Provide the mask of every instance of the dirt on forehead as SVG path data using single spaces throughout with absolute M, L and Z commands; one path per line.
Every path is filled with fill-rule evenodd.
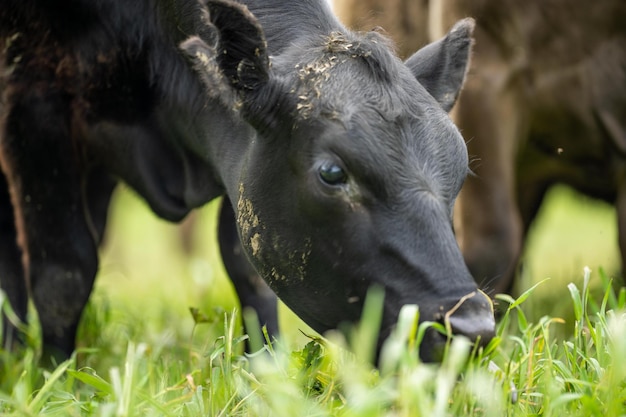
M 316 48 L 315 53 L 306 57 L 296 65 L 298 87 L 294 91 L 297 95 L 297 112 L 299 117 L 308 120 L 314 113 L 318 113 L 323 110 L 316 107 L 320 105 L 325 86 L 334 75 L 336 69 L 346 63 L 357 60 L 377 78 L 388 73 L 383 70 L 386 61 L 389 61 L 390 51 L 385 51 L 389 46 L 388 41 L 377 33 L 371 32 L 356 35 L 334 31 L 324 38 L 321 47 Z M 354 66 L 344 70 L 348 72 L 353 71 L 356 78 L 358 72 L 359 78 L 361 72 Z

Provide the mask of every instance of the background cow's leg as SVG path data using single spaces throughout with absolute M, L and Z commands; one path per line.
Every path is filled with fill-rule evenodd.
M 470 76 L 456 108 L 456 121 L 467 142 L 471 168 L 475 174 L 469 176 L 458 199 L 457 214 L 459 241 L 468 267 L 479 284 L 491 295 L 511 291 L 516 268 L 522 245 L 523 225 L 517 208 L 515 180 L 516 153 L 520 134 L 520 115 L 513 80 L 499 73 L 497 69 Z M 482 70 L 480 62 L 475 62 L 473 67 Z
M 22 266 L 21 251 L 17 245 L 17 241 L 14 216 L 9 194 L 8 186 L 4 175 L 0 170 L 0 287 L 6 294 L 10 304 L 17 316 L 24 322 L 26 321 L 27 308 L 28 304 L 28 296 L 24 273 Z M 3 315 L 3 342 L 5 349 L 10 349 L 17 339 L 18 335 L 14 326 L 13 327 Z
M 522 239 L 525 240 L 530 227 L 538 213 L 548 189 L 554 184 L 547 179 L 531 179 L 533 180 L 520 181 L 516 187 L 517 193 L 517 198 L 519 211 L 522 224 Z M 521 164 L 532 168 L 536 167 L 532 164 L 532 160 L 527 162 L 521 162 Z M 524 175 L 524 171 L 518 171 L 519 179 Z
M 240 300 L 242 310 L 246 308 L 251 308 L 255 310 L 261 325 L 265 325 L 270 336 L 278 334 L 277 297 L 248 261 L 241 244 L 237 229 L 234 211 L 228 198 L 223 198 L 219 219 L 218 238 L 223 262 Z
M 32 89 L 27 93 L 14 97 L 5 122 L 2 144 L 3 167 L 10 185 L 19 242 L 24 255 L 24 266 L 34 302 L 38 312 L 43 336 L 44 360 L 48 360 L 50 354 L 57 356 L 69 356 L 73 350 L 76 330 L 80 316 L 91 290 L 97 267 L 97 252 L 92 227 L 88 224 L 85 205 L 82 196 L 82 179 L 80 137 L 76 137 L 79 132 L 71 132 L 70 102 L 65 96 L 48 90 L 44 93 Z

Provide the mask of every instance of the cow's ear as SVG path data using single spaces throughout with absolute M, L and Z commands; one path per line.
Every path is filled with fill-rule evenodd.
M 195 36 L 190 37 L 180 45 L 181 50 L 191 59 L 194 68 L 207 88 L 209 95 L 218 96 L 222 99 L 236 91 L 248 91 L 257 89 L 268 81 L 269 75 L 269 61 L 264 34 L 258 22 L 245 6 L 230 0 L 209 0 L 207 4 L 208 14 L 202 18 L 204 29 Z
M 266 83 L 269 77 L 269 58 L 267 52 L 267 45 L 263 31 L 259 23 L 247 7 L 237 2 L 224 0 L 209 0 L 207 4 L 211 21 L 220 33 L 219 40 L 219 53 L 217 57 L 220 67 L 235 88 L 240 89 L 253 90 Z
M 411 56 L 405 63 L 417 79 L 440 104 L 445 111 L 450 111 L 457 99 L 462 87 L 469 65 L 472 42 L 472 35 L 475 24 L 474 20 L 469 17 L 456 23 L 447 35 L 443 38 L 424 47 Z

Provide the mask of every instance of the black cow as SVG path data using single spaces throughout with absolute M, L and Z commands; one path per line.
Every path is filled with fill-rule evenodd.
M 1 283 L 19 314 L 24 318 L 28 287 L 39 314 L 45 347 L 67 355 L 73 350 L 76 327 L 97 270 L 97 246 L 104 229 L 108 200 L 118 178 L 133 187 L 160 217 L 177 222 L 192 209 L 224 193 L 229 201 L 222 214 L 222 243 L 231 243 L 224 253 L 231 254 L 235 228 L 250 261 L 279 297 L 316 330 L 323 331 L 359 318 L 366 291 L 374 283 L 386 289 L 382 338 L 390 331 L 403 304 L 418 303 L 422 320 L 446 321 L 455 332 L 486 341 L 493 335 L 494 323 L 490 301 L 478 291 L 455 242 L 451 224 L 452 205 L 468 169 L 464 142 L 445 112 L 453 105 L 464 78 L 471 41 L 472 21 L 459 22 L 446 38 L 421 50 L 404 64 L 393 55 L 386 39 L 376 33 L 352 34 L 339 24 L 324 1 L 283 1 L 246 2 L 264 29 L 243 5 L 227 0 L 210 0 L 207 7 L 190 0 L 40 2 L 33 0 L 5 0 L 0 10 L 0 35 L 6 48 L 2 51 L 2 113 L 0 159 L 11 196 L 2 195 L 2 234 Z M 429 359 L 442 338 L 432 333 L 424 344 L 423 357 Z

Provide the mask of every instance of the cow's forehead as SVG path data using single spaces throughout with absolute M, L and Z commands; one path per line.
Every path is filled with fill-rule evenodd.
M 416 117 L 430 106 L 438 106 L 405 65 L 393 53 L 381 37 L 373 35 L 350 43 L 342 34 L 331 34 L 327 41 L 327 46 L 321 48 L 315 56 L 306 56 L 296 66 L 296 76 L 294 80 L 294 89 L 296 97 L 296 114 L 298 118 L 316 117 L 321 114 L 333 115 L 346 119 L 358 112 L 377 112 L 387 121 L 399 118 Z
M 384 113 L 386 118 L 391 119 L 408 112 L 419 112 L 421 107 L 434 104 L 428 101 L 429 95 L 419 84 L 408 69 L 394 53 L 387 39 L 374 32 L 361 34 L 334 32 L 326 37 L 310 39 L 308 44 L 295 46 L 285 56 L 285 61 L 278 63 L 279 71 L 286 74 L 295 109 L 296 119 L 306 119 L 318 117 L 323 114 L 345 118 L 350 116 L 352 112 L 368 110 L 368 102 L 372 111 Z
M 388 146 L 395 142 L 400 147 L 414 143 L 416 136 L 420 136 L 421 140 L 427 141 L 434 136 L 427 133 L 432 129 L 438 130 L 440 134 L 457 134 L 447 115 L 436 101 L 416 79 L 402 62 L 390 53 L 383 57 L 387 62 L 371 62 L 376 56 L 368 54 L 366 48 L 360 47 L 360 54 L 339 55 L 329 54 L 314 61 L 298 64 L 298 74 L 292 92 L 295 99 L 292 103 L 296 123 L 305 125 L 337 121 L 349 132 L 355 133 L 346 136 L 362 140 L 370 137 L 381 146 Z

